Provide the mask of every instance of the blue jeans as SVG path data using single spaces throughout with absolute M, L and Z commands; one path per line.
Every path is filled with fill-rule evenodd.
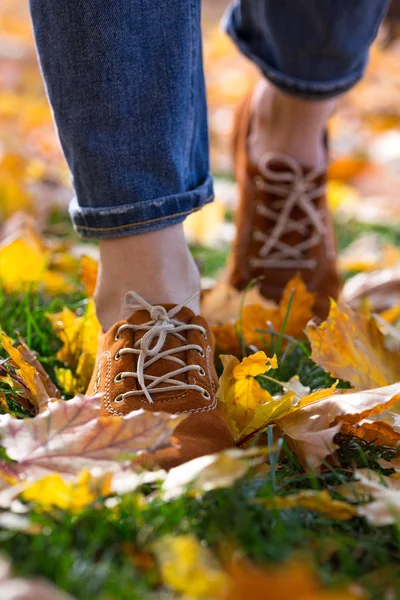
M 200 0 L 118 0 L 112 3 L 101 0 L 29 0 L 41 65 L 62 146 L 71 171 L 76 197 L 71 203 L 70 212 L 74 226 L 82 236 L 94 238 L 111 238 L 147 232 L 178 223 L 213 199 L 212 178 L 209 171 L 207 116 L 202 59 L 200 16 Z M 242 52 L 258 65 L 264 75 L 279 88 L 289 94 L 315 100 L 331 97 L 346 91 L 361 78 L 367 61 L 369 46 L 374 38 L 389 0 L 236 0 L 226 15 L 225 28 Z

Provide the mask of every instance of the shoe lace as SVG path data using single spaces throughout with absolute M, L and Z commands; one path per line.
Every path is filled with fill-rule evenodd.
M 251 257 L 251 266 L 257 267 L 314 269 L 317 265 L 317 261 L 305 258 L 305 253 L 310 249 L 320 244 L 326 230 L 324 223 L 324 210 L 316 207 L 314 201 L 324 193 L 325 186 L 318 183 L 317 179 L 321 176 L 322 172 L 315 169 L 306 174 L 296 160 L 284 154 L 270 152 L 263 155 L 259 162 L 259 170 L 262 174 L 255 178 L 255 184 L 261 190 L 271 193 L 280 198 L 267 207 L 261 202 L 257 203 L 257 214 L 272 220 L 275 224 L 271 232 L 266 233 L 256 228 L 252 237 L 263 244 L 257 257 Z M 293 231 L 300 233 L 305 239 L 296 244 L 288 244 L 281 240 L 284 235 Z M 287 165 L 287 171 L 279 172 L 272 169 L 271 164 L 274 160 Z M 304 214 L 304 218 L 295 220 L 290 217 L 295 207 L 299 207 Z
M 135 378 L 138 382 L 140 389 L 126 392 L 116 397 L 115 402 L 120 402 L 131 396 L 144 396 L 150 404 L 154 403 L 152 394 L 180 390 L 195 390 L 201 392 L 208 401 L 211 397 L 209 392 L 202 387 L 195 384 L 191 384 L 174 378 L 190 371 L 198 371 L 203 377 L 206 372 L 198 365 L 187 365 L 184 360 L 174 355 L 196 349 L 204 358 L 204 349 L 198 344 L 188 344 L 184 334 L 191 330 L 200 331 L 206 340 L 207 335 L 205 328 L 199 325 L 182 323 L 179 319 L 175 318 L 179 311 L 195 297 L 197 293 L 167 312 L 163 306 L 150 304 L 134 291 L 130 291 L 126 296 L 125 306 L 133 311 L 146 310 L 150 316 L 150 320 L 142 324 L 133 324 L 127 323 L 120 326 L 115 337 L 117 341 L 124 330 L 130 330 L 134 332 L 144 332 L 143 336 L 130 347 L 124 347 L 115 354 L 116 361 L 124 354 L 129 354 L 138 356 L 136 371 L 126 371 L 118 373 L 114 382 L 118 382 L 129 377 Z M 157 376 L 147 374 L 146 370 L 160 360 L 168 360 L 177 364 L 178 368 L 163 375 Z M 182 342 L 181 346 L 163 350 L 167 336 L 174 336 Z

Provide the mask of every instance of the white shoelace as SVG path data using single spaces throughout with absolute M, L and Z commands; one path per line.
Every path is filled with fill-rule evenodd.
M 263 176 L 255 177 L 255 184 L 259 189 L 283 198 L 272 203 L 270 207 L 266 207 L 261 201 L 256 205 L 258 214 L 274 221 L 275 225 L 270 233 L 265 233 L 257 228 L 253 233 L 254 239 L 263 243 L 258 257 L 251 257 L 251 266 L 267 268 L 314 269 L 317 265 L 317 261 L 303 257 L 306 251 L 320 244 L 322 238 L 326 231 L 323 218 L 325 212 L 317 209 L 313 201 L 320 197 L 325 191 L 325 185 L 318 185 L 316 180 L 323 173 L 315 169 L 304 175 L 302 168 L 296 160 L 284 154 L 270 152 L 262 156 L 259 162 L 259 169 Z M 311 226 L 313 231 L 311 236 L 295 245 L 291 245 L 282 241 L 283 235 L 291 231 L 295 231 L 306 237 Z M 283 172 L 277 172 L 270 167 L 272 161 L 278 161 L 287 165 L 288 170 Z M 305 216 L 300 220 L 295 220 L 289 217 L 296 206 L 302 210 Z
M 140 325 L 126 323 L 119 327 L 115 336 L 117 341 L 123 330 L 131 330 L 134 334 L 141 331 L 146 333 L 131 347 L 122 348 L 115 355 L 116 361 L 124 354 L 137 355 L 137 372 L 131 371 L 120 372 L 115 379 L 115 383 L 131 376 L 137 379 L 140 389 L 131 391 L 118 395 L 115 401 L 119 402 L 130 396 L 144 396 L 149 403 L 153 403 L 152 394 L 174 391 L 193 390 L 200 391 L 207 400 L 211 399 L 209 392 L 200 386 L 182 381 L 173 378 L 190 371 L 198 371 L 202 377 L 206 375 L 205 371 L 198 365 L 188 365 L 174 354 L 195 350 L 204 358 L 203 348 L 199 345 L 186 343 L 187 339 L 182 333 L 191 330 L 200 331 L 206 339 L 206 331 L 204 327 L 193 324 L 186 324 L 174 318 L 184 306 L 190 302 L 197 294 L 193 295 L 185 301 L 167 312 L 163 306 L 150 304 L 134 291 L 130 291 L 126 296 L 125 306 L 133 311 L 142 310 L 148 311 L 150 315 L 150 320 Z M 163 359 L 176 363 L 179 367 L 166 374 L 157 377 L 146 373 L 146 369 Z M 182 346 L 162 351 L 168 336 L 174 336 L 183 342 Z M 159 387 L 163 383 L 168 385 Z

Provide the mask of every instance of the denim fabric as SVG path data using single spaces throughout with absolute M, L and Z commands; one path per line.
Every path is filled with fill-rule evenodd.
M 200 0 L 118 0 L 112 3 L 101 0 L 31 0 L 30 5 L 39 56 L 61 143 L 72 174 L 76 197 L 69 210 L 76 229 L 85 237 L 105 238 L 122 236 L 153 230 L 179 222 L 213 198 L 212 181 L 209 170 L 207 121 L 202 58 L 200 16 Z
M 200 0 L 60 0 L 29 0 L 40 61 L 62 146 L 72 174 L 76 197 L 71 204 L 70 211 L 74 226 L 82 236 L 97 238 L 119 237 L 158 229 L 179 222 L 213 198 L 212 180 L 209 171 L 207 120 L 202 58 L 200 19 Z M 316 99 L 335 95 L 349 88 L 361 77 L 367 58 L 369 45 L 375 35 L 388 0 L 236 0 L 226 17 L 226 28 L 241 50 L 260 67 L 266 77 L 288 93 Z
M 276 86 L 288 94 L 306 99 L 325 99 L 345 92 L 362 78 L 368 59 L 369 48 L 376 35 L 390 0 L 235 0 L 228 10 L 223 21 L 224 28 L 241 51 L 260 68 L 263 74 Z

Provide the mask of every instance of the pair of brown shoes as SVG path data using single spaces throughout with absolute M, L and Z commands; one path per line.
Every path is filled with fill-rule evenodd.
M 151 456 L 152 461 L 166 469 L 202 455 L 216 452 L 234 445 L 232 434 L 218 411 L 216 399 L 217 378 L 214 366 L 214 345 L 213 336 L 206 321 L 183 305 L 152 306 L 132 291 L 127 299 L 133 315 L 127 320 L 116 323 L 100 340 L 98 356 L 88 394 L 102 393 L 103 415 L 125 415 L 134 410 L 142 409 L 189 415 L 174 431 L 173 446 Z M 251 94 L 238 110 L 234 128 L 235 171 L 240 197 L 236 217 L 237 233 L 228 267 L 228 280 L 233 287 L 242 290 L 255 278 L 260 277 L 260 291 L 265 297 L 278 301 L 286 284 L 299 271 L 309 289 L 317 293 L 315 313 L 325 319 L 329 308 L 329 299 L 338 297 L 340 282 L 335 263 L 335 247 L 332 224 L 327 208 L 325 192 L 326 174 L 303 167 L 289 156 L 272 153 L 262 156 L 256 165 L 248 158 L 247 145 L 251 116 Z

